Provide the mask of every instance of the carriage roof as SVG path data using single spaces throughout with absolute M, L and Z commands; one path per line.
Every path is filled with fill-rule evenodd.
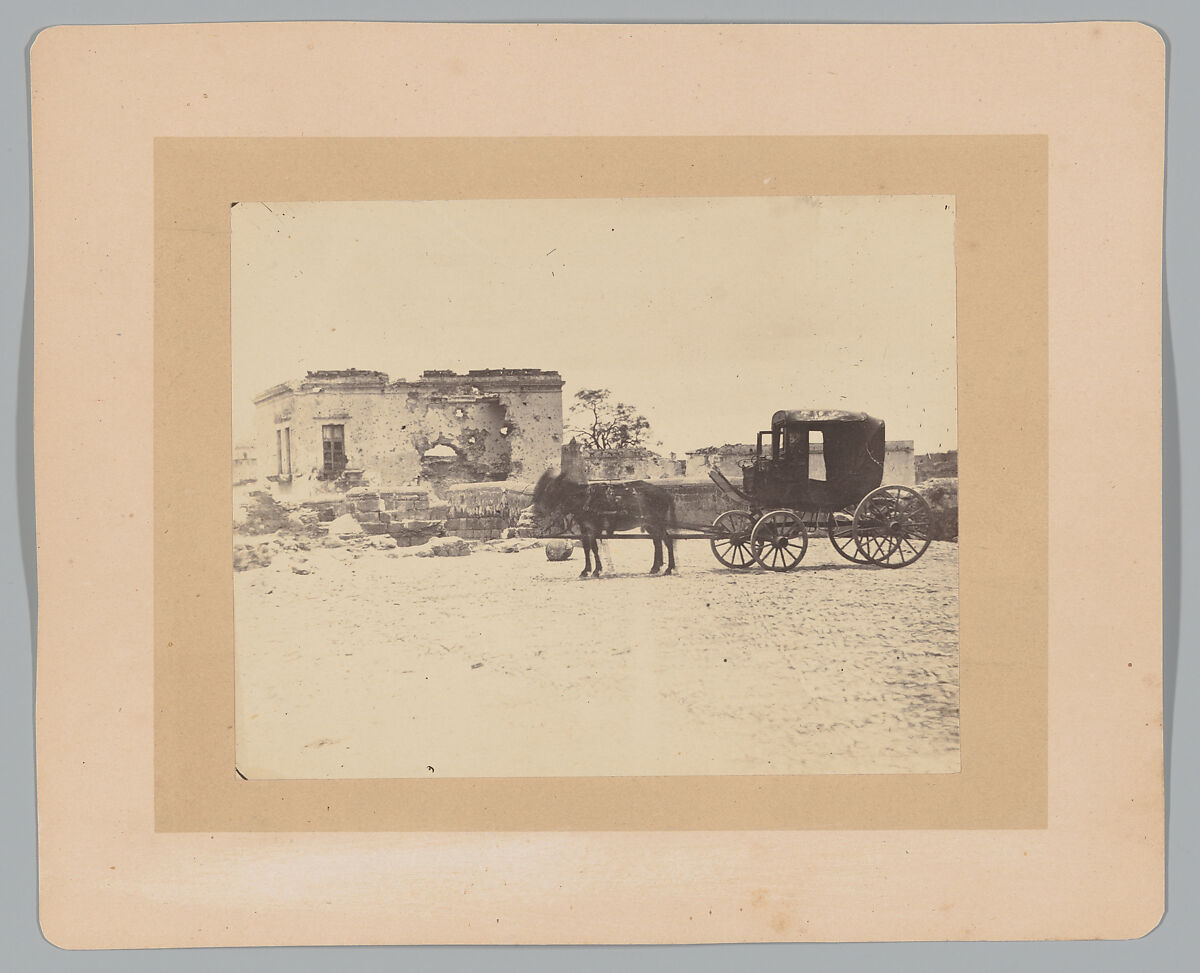
M 800 410 L 782 410 L 775 413 L 772 420 L 772 426 L 789 425 L 809 425 L 813 426 L 830 425 L 839 425 L 850 423 L 876 423 L 880 421 L 863 412 L 840 410 L 802 409 Z

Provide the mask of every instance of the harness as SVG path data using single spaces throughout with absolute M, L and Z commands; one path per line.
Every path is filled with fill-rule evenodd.
M 640 516 L 642 505 L 640 495 L 637 490 L 624 484 L 607 484 L 601 488 L 596 485 L 588 486 L 580 511 L 600 517 L 632 516 Z M 622 502 L 626 503 L 623 510 Z

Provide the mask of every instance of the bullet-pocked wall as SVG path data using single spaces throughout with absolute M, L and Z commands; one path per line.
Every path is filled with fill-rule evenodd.
M 361 482 L 376 488 L 424 486 L 437 492 L 450 484 L 535 477 L 546 469 L 558 469 L 562 436 L 562 380 L 557 372 L 534 369 L 483 369 L 460 374 L 449 371 L 425 371 L 417 380 L 390 380 L 385 372 L 351 370 L 309 372 L 303 380 L 272 387 L 255 398 L 259 476 L 270 480 L 275 493 L 300 499 L 317 494 L 342 491 Z

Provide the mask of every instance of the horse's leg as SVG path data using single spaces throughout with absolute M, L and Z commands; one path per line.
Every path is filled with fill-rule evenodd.
M 590 529 L 581 524 L 580 527 L 581 540 L 585 558 L 585 567 L 579 576 L 581 578 L 587 578 L 591 572 L 592 568 L 591 559 L 591 547 L 593 540 Z
M 601 563 L 598 542 L 598 537 L 594 532 L 592 535 L 592 545 L 595 562 L 593 577 L 599 577 L 601 574 Z
M 662 542 L 657 532 L 651 535 L 653 541 L 654 549 L 654 559 L 649 573 L 653 575 L 658 574 L 662 566 Z
M 663 532 L 664 540 L 667 548 L 668 562 L 665 574 L 674 574 L 676 566 L 674 555 L 674 539 L 669 530 L 676 524 L 674 499 L 668 496 L 664 513 Z

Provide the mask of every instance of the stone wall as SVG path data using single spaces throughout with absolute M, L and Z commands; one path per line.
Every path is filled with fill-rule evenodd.
M 650 450 L 638 448 L 596 451 L 583 451 L 581 455 L 588 481 L 625 480 L 653 480 L 665 477 L 683 476 L 687 463 L 670 457 L 664 457 Z
M 687 453 L 686 475 L 693 478 L 707 478 L 709 469 L 717 469 L 735 484 L 740 486 L 742 479 L 742 466 L 751 463 L 756 455 L 756 446 L 744 444 L 727 444 L 720 447 L 708 447 L 704 449 Z
M 930 505 L 932 513 L 931 538 L 935 540 L 957 541 L 958 537 L 958 479 L 953 477 L 927 479 L 921 483 L 917 489 Z
M 368 535 L 390 535 L 400 547 L 426 543 L 431 537 L 444 535 L 448 507 L 427 491 L 373 491 L 365 488 L 347 492 L 344 496 L 302 501 L 297 506 L 297 520 L 320 533 L 325 525 L 347 515 L 351 515 Z
M 446 534 L 472 540 L 496 539 L 502 537 L 506 531 L 517 527 L 523 511 L 532 504 L 533 484 L 516 481 L 508 481 L 503 483 L 460 484 L 448 488 L 445 492 L 447 507 Z
M 956 478 L 958 474 L 958 461 L 957 450 L 945 452 L 925 454 L 915 457 L 915 476 L 917 484 L 934 478 Z
M 884 464 L 883 485 L 894 484 L 911 486 L 915 485 L 916 481 L 913 441 L 887 441 Z M 823 463 L 821 467 L 824 476 Z
M 718 489 L 706 476 L 703 481 L 689 478 L 668 478 L 657 481 L 656 485 L 667 488 L 675 499 L 676 521 L 682 525 L 704 526 L 711 525 L 720 514 L 733 509 L 743 509 L 745 505 Z
M 271 533 L 284 528 L 295 526 L 289 508 L 277 502 L 268 491 L 254 490 L 249 492 L 240 492 L 235 494 L 236 509 L 234 526 L 237 533 L 254 534 Z
M 433 537 L 452 535 L 471 540 L 499 539 L 519 524 L 523 512 L 532 504 L 532 483 L 507 481 L 495 483 L 459 484 L 447 487 L 445 500 L 427 490 L 377 490 L 357 488 L 338 495 L 296 500 L 278 500 L 266 491 L 242 492 L 235 500 L 235 524 L 240 534 L 267 534 L 283 529 L 303 531 L 317 535 L 324 534 L 328 524 L 347 516 L 352 517 L 367 535 L 390 535 L 400 547 L 424 543 Z

